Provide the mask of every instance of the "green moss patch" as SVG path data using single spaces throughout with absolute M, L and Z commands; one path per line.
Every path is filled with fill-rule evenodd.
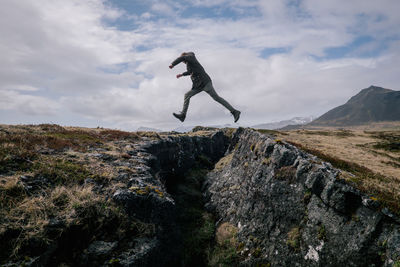
M 344 129 L 339 129 L 341 130 L 333 131 L 326 131 L 308 130 L 302 130 L 301 133 L 308 135 L 315 135 L 328 136 L 347 137 L 352 137 L 356 135 L 352 132 L 352 131 Z
M 183 233 L 183 245 L 184 249 L 183 254 L 183 258 L 184 266 L 191 266 L 200 265 L 205 266 L 207 261 L 206 252 L 213 242 L 215 230 L 215 221 L 211 214 L 204 211 L 204 205 L 201 192 L 201 186 L 206 176 L 207 170 L 203 169 L 193 169 L 183 177 L 180 177 L 176 184 L 169 187 L 169 192 L 175 199 L 179 213 L 178 221 Z
M 293 250 L 298 251 L 300 248 L 300 228 L 298 227 L 293 227 L 288 233 L 288 238 L 286 242 Z
M 96 180 L 101 180 L 100 176 L 92 173 L 83 165 L 76 162 L 71 161 L 63 159 L 59 159 L 53 160 L 52 159 L 45 162 L 35 162 L 32 167 L 33 172 L 35 177 L 45 178 L 49 180 L 51 184 L 59 185 L 68 184 L 82 184 L 85 179 L 90 178 Z
M 287 181 L 290 183 L 294 182 L 296 178 L 296 168 L 292 166 L 285 166 L 276 170 L 275 174 L 275 178 L 281 180 Z
M 270 135 L 274 137 L 277 137 L 279 135 L 287 135 L 287 133 L 280 131 L 275 130 L 261 129 L 256 129 L 256 131 L 261 132 L 259 133 Z
M 232 244 L 227 241 L 224 244 L 220 245 L 216 245 L 210 252 L 208 258 L 208 265 L 206 266 L 215 266 L 222 267 L 239 266 L 239 262 L 240 258 L 236 247 L 232 246 Z

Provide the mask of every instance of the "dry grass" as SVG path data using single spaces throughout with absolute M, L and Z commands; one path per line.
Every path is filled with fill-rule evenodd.
M 216 169 L 214 170 L 221 170 L 232 161 L 233 157 L 233 153 L 231 153 L 226 156 L 222 158 L 216 163 L 214 168 Z
M 237 241 L 236 237 L 238 230 L 235 226 L 227 222 L 220 224 L 216 230 L 216 234 L 215 235 L 216 241 L 219 245 L 223 245 L 227 242 L 232 246 L 237 246 L 238 241 Z
M 367 167 L 375 172 L 386 176 L 400 179 L 400 169 L 396 167 L 391 166 L 384 162 L 389 161 L 393 161 L 393 159 L 400 159 L 400 153 L 396 151 L 390 151 L 377 148 L 375 144 L 380 144 L 383 140 L 376 137 L 376 134 L 362 131 L 346 131 L 350 134 L 346 136 L 340 135 L 335 135 L 336 131 L 332 131 L 332 135 L 320 134 L 321 131 L 302 130 L 298 131 L 285 132 L 289 135 L 281 136 L 279 137 L 284 140 L 302 144 L 305 147 L 318 150 L 324 153 L 343 160 L 356 163 L 362 166 Z M 389 131 L 381 132 L 383 136 L 395 135 L 396 132 Z M 400 135 L 400 130 L 396 133 Z
M 37 255 L 44 252 L 49 244 L 63 235 L 70 235 L 69 231 L 77 231 L 85 236 L 90 237 L 107 234 L 120 236 L 112 238 L 119 240 L 125 236 L 129 240 L 133 235 L 154 234 L 153 226 L 138 222 L 134 223 L 114 204 L 95 192 L 92 185 L 85 185 L 84 181 L 88 178 L 94 180 L 96 185 L 113 190 L 119 185 L 112 180 L 118 173 L 119 169 L 112 164 L 116 160 L 130 160 L 130 155 L 125 156 L 127 147 L 141 138 L 140 134 L 108 129 L 94 129 L 74 127 L 63 127 L 52 124 L 41 125 L 0 125 L 0 265 L 11 259 L 16 260 Z M 81 246 L 86 246 L 90 240 L 85 240 L 82 236 Z M 59 226 L 52 226 L 55 222 L 60 222 Z M 157 138 L 155 134 L 146 137 Z M 78 249 L 71 246 L 71 250 Z M 22 180 L 21 175 L 26 175 Z M 66 240 L 72 239 L 66 236 Z
M 121 147 L 117 146 L 115 141 L 120 142 L 136 142 L 141 137 L 137 133 L 133 133 L 107 129 L 94 129 L 71 127 L 62 127 L 57 125 L 47 124 L 40 125 L 27 125 L 20 126 L 0 125 L 0 174 L 12 175 L 14 173 L 31 172 L 35 175 L 41 175 L 61 183 L 75 180 L 75 182 L 82 183 L 85 178 L 90 178 L 99 180 L 112 177 L 116 171 L 100 162 L 92 157 L 87 157 L 87 153 L 94 149 L 103 149 L 103 153 L 115 158 L 123 158 Z
M 298 251 L 300 247 L 300 228 L 298 227 L 293 227 L 288 233 L 288 237 L 286 242 L 290 247 L 296 251 Z
M 45 227 L 48 225 L 51 218 L 56 218 L 63 221 L 66 227 L 77 221 L 79 214 L 79 208 L 82 207 L 96 206 L 103 202 L 98 195 L 93 192 L 91 187 L 82 187 L 76 186 L 69 188 L 60 185 L 53 190 L 45 192 L 46 194 L 30 197 L 23 193 L 7 195 L 13 201 L 9 201 L 7 207 L 2 207 L 0 214 L 2 218 L 0 228 L 0 236 L 7 236 L 7 232 L 13 230 L 18 232 L 19 235 L 5 242 L 11 245 L 11 256 L 16 256 L 21 248 L 33 239 L 40 240 L 45 244 L 50 241 L 45 232 Z M 4 186 L 0 186 L 0 193 L 5 191 L 11 187 Z M 14 185 L 13 189 L 18 185 Z
M 363 126 L 341 128 L 323 127 L 305 129 L 280 132 L 278 131 L 274 132 L 275 137 L 289 142 L 308 152 L 317 156 L 324 160 L 332 163 L 334 167 L 344 170 L 342 173 L 342 178 L 354 183 L 358 188 L 367 193 L 375 195 L 379 200 L 390 207 L 395 212 L 400 214 L 400 150 L 397 149 L 400 141 L 400 123 L 382 123 Z
M 13 207 L 15 202 L 16 202 L 20 199 L 27 196 L 25 189 L 22 184 L 16 176 L 10 176 L 12 177 L 7 177 L 2 179 L 1 181 L 0 188 L 0 208 L 1 210 L 5 210 L 9 209 Z
M 45 147 L 59 151 L 70 149 L 81 151 L 86 151 L 90 147 L 100 147 L 109 141 L 123 140 L 136 141 L 141 137 L 136 133 L 110 129 L 93 129 L 78 127 L 63 127 L 56 125 L 43 124 L 30 126 L 22 125 L 17 126 L 9 125 L 0 125 L 0 145 L 14 145 L 25 149 L 32 150 Z
M 227 222 L 220 225 L 216 230 L 215 237 L 216 235 L 216 243 L 214 248 L 208 252 L 208 259 L 207 266 L 239 266 L 239 258 L 240 260 L 239 251 L 243 249 L 244 243 L 239 244 L 237 239 L 237 235 L 238 229 L 233 225 Z
M 92 186 L 79 186 L 75 185 L 71 187 L 59 186 L 40 195 L 15 198 L 11 205 L 0 210 L 0 237 L 2 241 L 0 245 L 0 260 L 9 259 L 16 260 L 34 256 L 37 251 L 33 253 L 32 248 L 41 249 L 43 253 L 48 245 L 61 238 L 67 242 L 76 242 L 79 238 L 79 244 L 72 244 L 68 249 L 72 251 L 82 249 L 73 247 L 85 247 L 96 237 L 108 239 L 129 240 L 136 236 L 153 236 L 155 232 L 154 225 L 130 220 L 125 212 L 109 200 L 94 192 Z M 69 235 L 78 235 L 77 237 L 73 238 Z

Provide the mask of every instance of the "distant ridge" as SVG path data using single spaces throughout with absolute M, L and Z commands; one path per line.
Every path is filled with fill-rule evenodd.
M 156 128 L 144 127 L 143 126 L 139 127 L 136 131 L 151 132 L 161 132 L 162 130 Z
M 291 119 L 282 121 L 276 122 L 267 123 L 259 124 L 252 126 L 252 128 L 261 129 L 267 129 L 271 130 L 278 129 L 291 125 L 298 125 L 300 126 L 308 123 L 312 121 L 313 119 L 313 117 L 311 116 L 309 117 L 295 117 Z
M 332 109 L 313 121 L 309 125 L 334 126 L 347 126 L 363 124 L 371 122 L 388 121 L 400 121 L 400 91 L 396 91 L 376 86 L 371 86 L 362 90 L 356 95 L 350 98 L 345 104 Z

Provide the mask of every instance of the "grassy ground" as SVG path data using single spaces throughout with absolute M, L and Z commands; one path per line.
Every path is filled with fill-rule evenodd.
M 122 167 L 116 167 L 96 157 L 96 153 L 111 158 L 124 159 L 129 158 L 126 147 L 144 138 L 159 139 L 159 133 L 134 133 L 105 129 L 90 129 L 44 124 L 14 126 L 0 125 L 0 241 L 0 265 L 10 259 L 28 259 L 32 253 L 36 255 L 55 239 L 76 235 L 82 238 L 87 237 L 83 245 L 90 243 L 90 237 L 107 233 L 120 237 L 103 237 L 104 240 L 111 239 L 123 240 L 125 236 L 153 234 L 152 226 L 140 222 L 128 224 L 126 216 L 115 204 L 99 196 L 92 183 L 84 183 L 89 179 L 112 195 L 116 176 Z M 396 213 L 400 215 L 400 124 L 391 123 L 370 125 L 362 127 L 341 129 L 329 128 L 318 128 L 289 131 L 260 131 L 273 135 L 278 139 L 290 142 L 343 170 L 342 178 L 352 182 L 363 191 L 373 195 Z M 187 262 L 191 258 L 201 259 L 211 265 L 218 266 L 224 263 L 228 265 L 236 260 L 235 244 L 226 245 L 223 241 L 218 245 L 213 244 L 213 233 L 218 232 L 210 215 L 202 211 L 202 207 L 191 207 L 181 206 L 193 220 L 188 221 L 185 242 L 200 249 L 186 252 Z M 182 200 L 189 196 L 200 203 L 197 199 L 202 196 L 198 190 L 205 173 L 199 172 L 192 175 L 194 182 L 185 185 L 182 189 L 190 192 Z M 202 135 L 201 130 L 190 135 Z M 88 229 L 95 229 L 90 234 Z
M 128 187 L 116 179 L 120 174 L 133 173 L 136 169 L 120 163 L 128 163 L 135 166 L 135 160 L 128 154 L 135 143 L 151 139 L 159 139 L 161 135 L 182 135 L 178 133 L 128 132 L 100 128 L 94 129 L 62 126 L 51 124 L 39 125 L 0 125 L 0 265 L 12 261 L 22 265 L 28 265 L 37 255 L 41 255 L 56 242 L 60 244 L 54 253 L 57 257 L 54 267 L 61 263 L 72 266 L 82 250 L 95 240 L 117 241 L 121 248 L 134 237 L 152 237 L 155 233 L 155 225 L 128 218 L 125 212 L 109 198 L 117 189 Z M 226 254 L 227 250 L 216 246 L 219 250 L 217 257 L 210 252 L 214 246 L 215 221 L 211 215 L 204 211 L 200 187 L 207 171 L 203 169 L 195 169 L 190 173 L 185 181 L 176 188 L 177 202 L 182 210 L 181 217 L 185 246 L 184 261 L 189 264 L 206 263 L 211 256 L 216 267 L 221 262 L 228 262 L 233 258 Z M 208 158 L 199 156 L 198 161 L 201 168 L 213 167 Z M 196 132 L 188 133 L 192 136 L 205 135 L 207 129 L 199 128 Z M 149 193 L 138 188 L 136 192 Z M 160 195 L 163 193 L 155 189 Z
M 331 163 L 336 167 L 343 170 L 341 177 L 353 183 L 360 189 L 365 192 L 373 195 L 382 202 L 390 207 L 395 213 L 400 214 L 400 123 L 391 122 L 389 123 L 378 123 L 362 126 L 341 128 L 323 127 L 317 127 L 288 131 L 277 131 L 259 130 L 262 132 L 273 134 L 276 138 L 289 142 Z
M 112 192 L 114 182 L 112 178 L 117 176 L 120 169 L 97 157 L 96 155 L 120 159 L 129 158 L 123 148 L 128 144 L 134 143 L 141 138 L 157 138 L 157 134 L 141 133 L 132 133 L 115 130 L 66 127 L 49 124 L 21 126 L 0 125 L 0 241 L 0 264 L 12 260 L 16 261 L 25 260 L 29 262 L 30 258 L 41 253 L 50 244 L 55 240 L 66 239 L 64 243 L 68 245 L 68 240 L 72 240 L 75 235 L 81 240 L 81 245 L 85 246 L 95 237 L 103 236 L 104 240 L 111 239 L 122 240 L 126 237 L 150 232 L 152 227 L 140 222 L 132 224 L 118 206 L 111 201 L 105 199 L 99 191 L 104 190 Z M 74 248 L 79 251 L 79 246 L 71 244 L 69 253 L 75 253 Z M 72 254 L 67 256 L 72 258 Z

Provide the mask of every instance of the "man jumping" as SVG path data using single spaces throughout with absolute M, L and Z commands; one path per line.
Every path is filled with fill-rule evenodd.
M 169 67 L 171 69 L 176 65 L 183 62 L 187 65 L 187 71 L 183 73 L 176 76 L 178 78 L 185 76 L 190 75 L 193 83 L 191 90 L 186 93 L 184 97 L 184 102 L 182 111 L 178 114 L 173 112 L 173 114 L 176 118 L 183 122 L 185 119 L 191 97 L 203 91 L 207 92 L 213 99 L 221 104 L 230 111 L 234 118 L 234 122 L 238 122 L 241 112 L 233 108 L 228 102 L 218 95 L 213 87 L 211 79 L 199 62 L 197 60 L 193 52 L 184 52 L 177 59 L 173 61 Z

